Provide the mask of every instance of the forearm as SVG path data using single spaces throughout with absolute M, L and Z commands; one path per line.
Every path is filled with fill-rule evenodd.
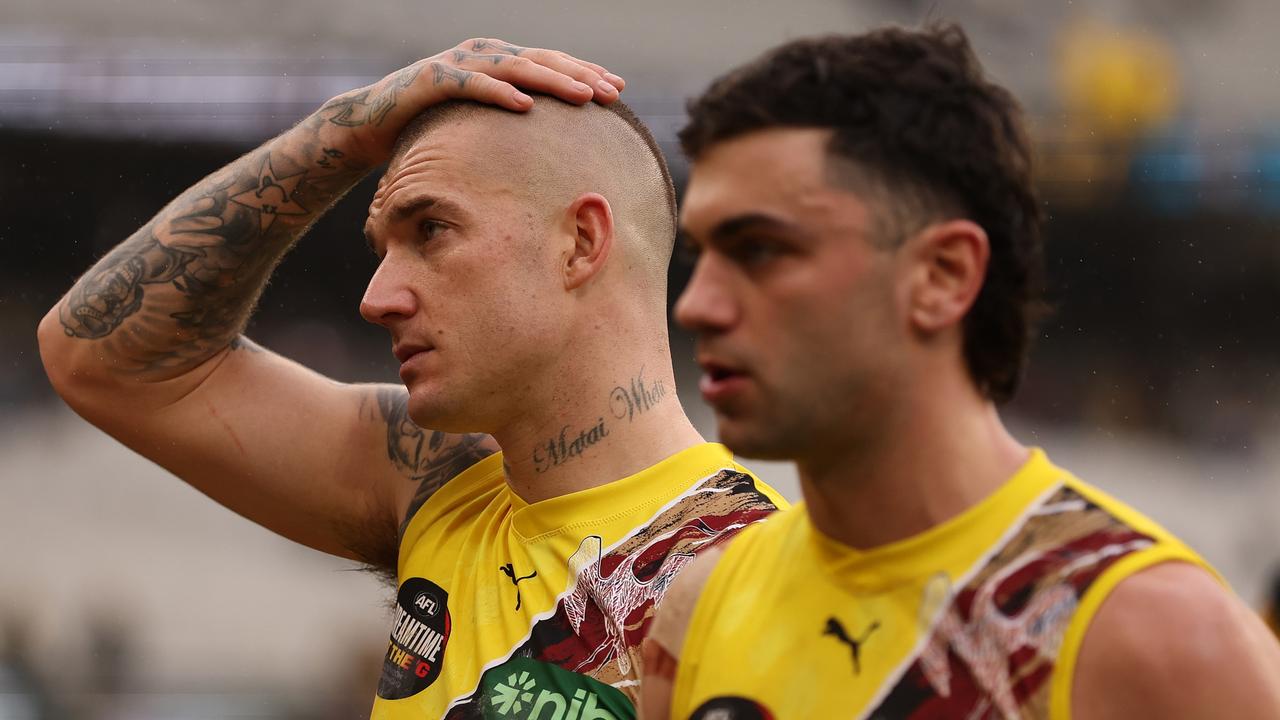
M 506 80 L 580 104 L 593 98 L 592 87 L 603 86 L 603 102 L 616 98 L 622 79 L 604 80 L 605 69 L 550 50 L 523 48 L 491 39 L 472 39 L 453 49 L 403 68 L 371 85 L 340 95 L 295 127 L 192 187 L 87 272 L 43 320 L 39 331 L 42 355 L 53 382 L 92 378 L 164 380 L 182 376 L 228 346 L 244 326 L 273 268 L 307 227 L 373 167 L 387 160 L 401 129 L 424 108 L 452 97 L 490 103 L 516 111 L 527 110 L 533 103 Z
M 66 351 L 92 361 L 106 371 L 148 379 L 172 378 L 199 364 L 230 343 L 243 328 L 274 266 L 306 229 L 366 173 L 365 164 L 356 162 L 351 148 L 343 149 L 344 129 L 326 119 L 335 112 L 323 110 L 191 187 L 85 273 L 54 309 L 57 317 Z

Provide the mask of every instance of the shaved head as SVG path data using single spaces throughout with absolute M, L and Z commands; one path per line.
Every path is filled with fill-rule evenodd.
M 484 128 L 485 152 L 491 171 L 502 176 L 507 188 L 550 212 L 563 209 L 584 193 L 597 192 L 609 201 L 622 259 L 635 288 L 647 298 L 661 299 L 665 314 L 666 280 L 676 229 L 675 192 L 666 162 L 652 135 L 635 114 L 620 101 L 604 107 L 594 103 L 576 106 L 546 97 L 536 97 L 532 110 L 518 114 L 494 106 L 467 101 L 451 101 L 429 108 L 412 121 L 401 134 L 394 149 L 388 172 L 390 176 L 403 156 L 433 130 L 454 123 L 479 124 Z

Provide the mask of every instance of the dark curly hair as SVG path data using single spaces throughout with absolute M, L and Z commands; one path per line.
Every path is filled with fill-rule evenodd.
M 918 31 L 890 27 L 854 36 L 833 36 L 794 40 L 717 79 L 704 94 L 689 103 L 690 123 L 678 134 L 685 153 L 694 162 L 712 145 L 755 131 L 778 127 L 831 128 L 828 157 L 844 161 L 830 166 L 834 181 L 868 194 L 882 241 L 895 244 L 935 220 L 965 216 L 982 227 L 989 237 L 991 254 L 983 287 L 964 321 L 964 356 L 970 374 L 983 394 L 998 403 L 1011 399 L 1019 383 L 1036 321 L 1042 313 L 1043 246 L 1040 236 L 1040 205 L 1032 184 L 1030 150 L 1019 105 L 1009 92 L 986 79 L 963 30 L 949 23 Z

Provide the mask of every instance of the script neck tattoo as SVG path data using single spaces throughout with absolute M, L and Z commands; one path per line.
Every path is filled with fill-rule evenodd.
M 610 426 L 604 417 L 599 417 L 594 425 L 587 428 L 571 428 L 570 424 L 562 426 L 556 435 L 535 446 L 532 455 L 535 472 L 542 473 L 583 455 L 584 451 L 605 439 L 610 433 Z M 640 370 L 626 385 L 615 386 L 609 394 L 608 403 L 613 419 L 631 421 L 655 408 L 669 393 L 668 386 L 662 379 L 650 380 L 645 378 L 643 365 Z
M 542 444 L 534 448 L 533 457 L 535 471 L 541 474 L 572 459 L 580 457 L 586 449 L 598 443 L 610 434 L 602 416 L 593 427 L 578 430 L 576 435 L 570 432 L 570 425 L 563 425 L 558 435 L 549 439 Z
M 659 403 L 667 394 L 667 387 L 661 379 L 648 381 L 644 378 L 644 367 L 642 366 L 638 374 L 631 379 L 629 386 L 616 386 L 610 393 L 610 409 L 616 419 L 627 419 L 630 423 L 636 416 L 646 413 Z

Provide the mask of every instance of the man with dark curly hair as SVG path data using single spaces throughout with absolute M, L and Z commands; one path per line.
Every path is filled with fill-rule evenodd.
M 961 29 L 945 25 L 924 31 L 894 30 L 794 41 L 719 79 L 690 105 L 691 119 L 680 138 L 693 164 L 680 222 L 699 259 L 675 317 L 697 334 L 702 396 L 714 407 L 722 440 L 742 456 L 796 460 L 806 504 L 746 530 L 722 552 L 706 555 L 675 581 L 646 644 L 643 713 L 651 718 L 1133 718 L 1280 718 L 1280 648 L 1259 621 L 1196 554 L 1158 525 L 1051 463 L 1042 450 L 1024 446 L 1005 429 L 996 408 L 1015 393 L 1039 307 L 1040 217 L 1020 110 L 1009 92 L 987 80 Z

